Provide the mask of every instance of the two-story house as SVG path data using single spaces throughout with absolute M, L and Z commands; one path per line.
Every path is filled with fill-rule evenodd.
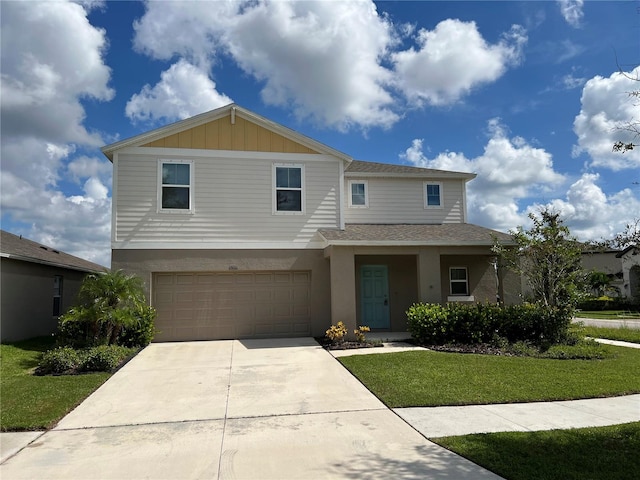
M 342 320 L 352 331 L 358 324 L 389 331 L 406 331 L 406 310 L 413 302 L 484 301 L 495 302 L 498 295 L 508 302 L 517 300 L 519 280 L 503 281 L 497 273 L 491 249 L 493 235 L 506 242 L 510 236 L 466 223 L 465 186 L 476 175 L 354 160 L 349 156 L 233 104 L 103 147 L 102 152 L 113 162 L 112 268 L 138 274 L 146 281 L 151 305 L 157 309 L 158 341 L 284 336 L 321 336 L 331 324 Z

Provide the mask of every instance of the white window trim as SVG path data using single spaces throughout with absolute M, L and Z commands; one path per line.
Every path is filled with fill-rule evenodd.
M 306 190 L 305 177 L 305 165 L 301 164 L 285 163 L 274 163 L 272 166 L 272 215 L 304 215 L 306 207 L 305 194 Z M 301 211 L 281 211 L 277 210 L 277 199 L 276 176 L 276 167 L 297 168 L 301 169 L 301 185 L 300 189 L 301 193 Z M 298 189 L 290 189 L 294 191 Z
M 157 213 L 176 214 L 181 215 L 194 213 L 194 201 L 193 203 L 194 195 L 194 160 L 176 159 L 158 159 L 157 178 Z M 185 163 L 190 165 L 189 194 L 189 209 L 166 209 L 162 208 L 162 190 L 163 186 L 162 177 L 162 168 L 163 164 L 185 164 Z
M 442 182 L 423 182 L 424 208 L 426 209 L 443 209 L 443 186 Z M 439 189 L 440 205 L 428 205 L 428 201 L 427 188 L 428 185 L 438 185 Z
M 449 268 L 449 291 L 451 296 L 456 297 L 470 297 L 469 284 L 469 272 L 467 267 L 461 266 L 453 266 Z M 464 269 L 466 273 L 466 277 L 464 281 L 466 288 L 466 293 L 462 294 L 454 294 L 452 290 L 452 285 L 454 282 L 458 283 L 462 283 L 462 280 L 452 280 L 452 270 Z
M 369 193 L 368 182 L 367 180 L 349 180 L 348 185 L 348 204 L 349 208 L 369 208 L 368 193 Z M 364 184 L 364 191 L 365 201 L 364 205 L 354 205 L 352 201 L 353 197 L 352 190 L 352 184 Z

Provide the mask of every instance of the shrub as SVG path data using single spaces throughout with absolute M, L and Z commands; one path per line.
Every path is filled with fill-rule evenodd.
M 140 314 L 136 320 L 129 326 L 124 328 L 120 334 L 117 341 L 118 344 L 127 347 L 145 347 L 152 341 L 156 332 L 154 320 L 156 315 L 155 308 L 148 306 L 144 306 L 141 310 Z
M 94 347 L 86 351 L 84 360 L 80 368 L 81 371 L 101 371 L 112 372 L 122 363 L 135 352 L 135 349 L 119 346 L 109 345 L 111 346 L 103 345 L 102 346 Z
M 81 355 L 74 349 L 70 347 L 59 347 L 43 353 L 36 371 L 36 375 L 41 375 L 52 374 L 57 375 L 74 372 L 78 369 L 82 362 Z
M 634 305 L 626 299 L 622 298 L 615 298 L 604 296 L 595 298 L 594 297 L 583 300 L 578 305 L 579 310 L 591 311 L 618 310 L 630 310 L 634 308 Z
M 509 343 L 528 342 L 540 346 L 549 346 L 562 341 L 567 337 L 573 311 L 566 307 L 548 307 L 538 304 L 513 305 L 504 307 L 496 304 L 464 304 L 452 303 L 447 305 L 431 304 L 413 304 L 407 312 L 408 326 L 409 331 L 418 342 L 426 344 L 436 344 L 459 343 L 465 344 L 492 343 L 499 337 L 505 338 Z
M 370 327 L 366 326 L 359 326 L 358 329 L 354 330 L 354 333 L 358 342 L 365 343 L 366 341 L 365 333 L 370 331 Z
M 327 329 L 325 333 L 326 337 L 330 339 L 334 343 L 339 343 L 343 342 L 345 337 L 347 333 L 347 329 L 343 322 L 339 321 L 336 325 L 332 325 L 329 329 Z

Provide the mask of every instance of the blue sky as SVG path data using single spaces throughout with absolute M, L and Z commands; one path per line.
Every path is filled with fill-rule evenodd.
M 583 240 L 610 238 L 640 215 L 640 151 L 612 153 L 612 143 L 629 138 L 614 127 L 637 118 L 640 107 L 627 94 L 640 85 L 630 79 L 640 76 L 640 2 L 543 1 L 537 2 L 375 2 L 367 1 L 297 2 L 87 2 L 0 2 L 2 46 L 1 85 L 1 188 L 2 228 L 105 265 L 110 264 L 111 166 L 98 149 L 104 145 L 233 102 L 359 159 L 474 172 L 479 176 L 468 185 L 469 222 L 504 231 L 527 224 L 527 214 L 547 205 L 560 212 L 574 235 Z

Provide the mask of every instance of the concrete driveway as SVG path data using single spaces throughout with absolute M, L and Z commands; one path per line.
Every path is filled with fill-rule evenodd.
M 56 426 L 0 466 L 0 478 L 129 479 L 141 478 L 166 479 L 372 478 L 494 479 L 498 477 L 428 441 L 386 407 L 312 339 L 292 339 L 151 344 Z

